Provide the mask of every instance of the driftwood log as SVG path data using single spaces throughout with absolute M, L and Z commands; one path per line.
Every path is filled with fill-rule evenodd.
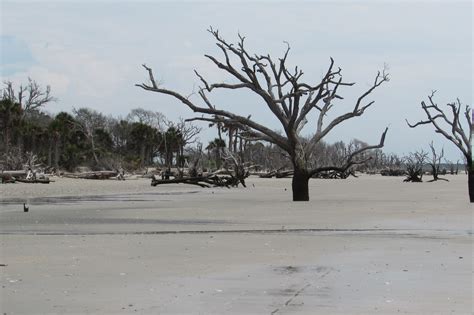
M 65 173 L 64 172 L 63 177 L 71 178 L 86 179 L 95 179 L 102 180 L 109 179 L 118 175 L 118 171 L 97 171 L 95 172 L 75 173 Z
M 44 174 L 38 175 L 42 177 L 34 178 L 36 177 L 28 178 L 27 177 L 28 172 L 24 170 L 13 170 L 11 171 L 3 171 L 0 175 L 1 183 L 13 183 L 17 182 L 28 183 L 41 183 L 48 184 L 51 182 L 48 177 L 44 176 Z
M 260 178 L 274 178 L 272 177 L 281 178 L 285 178 L 293 176 L 294 171 L 292 170 L 283 170 L 279 169 L 277 170 L 273 170 L 266 173 L 260 174 L 259 175 Z
M 186 177 L 171 179 L 160 179 L 152 178 L 151 186 L 155 186 L 165 184 L 175 184 L 179 183 L 195 185 L 206 188 L 215 187 L 237 187 L 240 182 L 245 188 L 246 186 L 244 180 L 239 178 L 232 175 L 218 175 L 213 173 L 209 175 L 204 176 Z
M 49 178 L 39 179 L 24 179 L 16 178 L 15 180 L 16 182 L 29 183 L 36 183 L 49 184 L 51 182 Z
M 18 177 L 26 177 L 27 173 L 27 171 L 25 170 L 5 170 L 1 172 L 2 176 L 11 175 L 9 176 Z
M 357 177 L 359 176 L 355 175 L 354 171 L 349 169 L 350 170 L 338 171 L 340 170 L 335 170 L 317 173 L 312 177 L 314 178 L 327 179 L 345 179 L 351 176 L 358 178 Z
M 350 176 L 357 177 L 353 171 L 345 169 L 347 170 L 331 170 L 319 172 L 314 174 L 311 178 L 332 179 L 344 179 Z M 258 176 L 261 178 L 286 178 L 291 177 L 295 174 L 293 170 L 287 170 L 283 171 L 279 170 L 275 170 L 267 173 L 261 174 Z

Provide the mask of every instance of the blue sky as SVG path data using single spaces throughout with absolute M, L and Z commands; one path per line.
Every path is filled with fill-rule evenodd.
M 52 113 L 84 106 L 94 108 L 107 114 L 125 116 L 131 108 L 141 107 L 162 112 L 171 119 L 192 117 L 192 113 L 181 104 L 168 97 L 143 91 L 133 85 L 147 79 L 141 66 L 142 62 L 154 68 L 157 77 L 166 87 L 190 94 L 198 83 L 193 73 L 195 68 L 211 80 L 230 80 L 202 56 L 220 53 L 206 29 L 211 25 L 219 29 L 228 41 L 236 41 L 238 32 L 246 36 L 247 48 L 257 53 L 269 53 L 275 57 L 280 56 L 285 48 L 283 41 L 288 41 L 292 47 L 288 63 L 301 66 L 309 83 L 317 80 L 327 67 L 331 55 L 343 70 L 344 79 L 358 83 L 342 91 L 345 100 L 336 106 L 334 114 L 349 110 L 357 97 L 372 81 L 377 71 L 388 63 L 391 81 L 373 94 L 374 106 L 367 114 L 335 129 L 327 139 L 332 141 L 356 138 L 375 144 L 386 125 L 390 127 L 385 150 L 403 154 L 423 147 L 427 150 L 430 140 L 444 147 L 450 159 L 458 159 L 460 155 L 453 146 L 443 140 L 428 127 L 412 130 L 405 125 L 405 117 L 414 121 L 423 117 L 419 103 L 434 89 L 438 90 L 436 98 L 441 105 L 458 98 L 465 104 L 472 104 L 472 44 L 472 1 L 198 1 L 1 1 L 1 78 L 20 83 L 30 77 L 44 85 L 49 84 L 58 101 L 45 108 Z M 260 121 L 279 129 L 276 121 L 256 97 L 248 93 L 217 93 L 213 99 L 224 107 L 245 114 L 250 113 Z M 204 142 L 215 136 L 212 130 L 207 130 L 200 136 Z

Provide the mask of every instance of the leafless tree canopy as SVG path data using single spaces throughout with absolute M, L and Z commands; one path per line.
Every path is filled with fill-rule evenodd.
M 435 128 L 435 132 L 440 134 L 457 146 L 459 149 L 468 160 L 468 161 L 472 160 L 472 150 L 471 146 L 472 134 L 471 110 L 469 105 L 463 106 L 458 98 L 454 103 L 448 103 L 447 108 L 451 115 L 447 114 L 433 99 L 436 92 L 435 90 L 428 96 L 429 104 L 422 100 L 421 105 L 428 119 L 411 124 L 406 120 L 409 127 L 414 128 L 420 125 L 432 124 Z
M 136 85 L 146 90 L 172 96 L 194 111 L 206 115 L 193 119 L 236 126 L 247 139 L 268 141 L 277 145 L 288 153 L 296 172 L 306 178 L 329 168 L 342 171 L 341 167 L 310 168 L 309 162 L 312 158 L 315 147 L 334 127 L 347 120 L 361 115 L 375 103 L 366 99 L 373 91 L 389 79 L 385 70 L 377 73 L 370 87 L 355 100 L 352 110 L 327 121 L 328 113 L 335 105 L 334 100 L 343 99 L 339 92 L 340 86 L 351 86 L 355 84 L 343 81 L 341 69 L 334 66 L 334 60 L 330 58 L 330 64 L 321 80 L 315 83 L 303 82 L 303 71 L 297 67 L 290 69 L 286 62 L 290 49 L 288 44 L 283 56 L 276 60 L 269 55 L 252 54 L 245 48 L 245 37 L 239 35 L 239 40 L 235 45 L 224 40 L 216 29 L 209 30 L 216 41 L 216 45 L 222 51 L 222 59 L 207 54 L 204 56 L 233 78 L 234 83 L 219 82 L 215 83 L 208 82 L 200 73 L 194 71 L 201 83 L 198 93 L 202 101 L 198 102 L 175 91 L 162 87 L 155 79 L 152 69 L 143 64 L 148 74 L 149 82 Z M 218 89 L 233 90 L 246 89 L 258 95 L 262 102 L 279 121 L 285 134 L 279 133 L 257 122 L 250 116 L 243 116 L 218 108 L 209 97 L 210 92 Z M 314 127 L 314 132 L 309 141 L 301 141 L 300 132 L 307 123 L 307 117 L 314 110 L 319 114 Z M 348 160 L 344 167 L 363 162 L 356 158 L 364 151 L 382 147 L 387 130 L 384 130 L 379 144 L 365 147 L 348 156 Z
M 22 85 L 15 91 L 13 84 L 11 81 L 4 82 L 5 87 L 2 91 L 2 99 L 7 99 L 16 104 L 20 105 L 23 117 L 32 111 L 38 109 L 47 103 L 55 100 L 51 94 L 51 89 L 48 85 L 45 90 L 42 90 L 38 83 L 30 78 L 28 78 L 28 83 L 26 86 Z
M 423 167 L 428 157 L 428 153 L 422 150 L 410 154 L 404 158 L 405 167 L 406 167 L 407 176 L 404 182 L 422 182 L 423 172 L 424 174 Z
M 431 154 L 431 158 L 428 162 L 431 168 L 431 173 L 433 177 L 432 181 L 443 180 L 448 181 L 447 179 L 439 177 L 440 173 L 440 168 L 441 162 L 444 156 L 444 148 L 439 151 L 436 150 L 432 141 L 429 146 L 430 146 Z
M 126 116 L 126 120 L 132 122 L 137 122 L 148 125 L 155 128 L 161 132 L 165 129 L 166 121 L 166 117 L 162 113 L 158 112 L 149 111 L 142 108 L 135 108 L 130 111 L 130 113 Z
M 435 128 L 435 132 L 442 135 L 456 146 L 462 153 L 466 163 L 468 174 L 468 184 L 470 201 L 474 203 L 474 171 L 472 157 L 472 149 L 471 145 L 473 129 L 472 130 L 471 109 L 468 105 L 463 106 L 459 99 L 452 103 L 448 103 L 446 109 L 442 109 L 433 99 L 436 92 L 435 90 L 428 96 L 429 104 L 422 100 L 421 106 L 427 118 L 414 124 L 410 124 L 407 119 L 407 124 L 412 128 L 422 125 L 427 125 L 431 124 Z
M 76 129 L 83 133 L 91 144 L 92 152 L 96 164 L 100 163 L 96 153 L 97 149 L 96 147 L 95 134 L 96 130 L 105 126 L 107 121 L 105 116 L 98 112 L 92 109 L 86 108 L 82 108 L 78 109 L 73 109 L 75 116 L 76 123 L 74 124 Z

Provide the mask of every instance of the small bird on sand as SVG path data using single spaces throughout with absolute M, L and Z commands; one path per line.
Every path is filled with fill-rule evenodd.
M 24 203 L 23 206 L 23 208 L 24 212 L 28 212 L 29 210 L 29 206 Z

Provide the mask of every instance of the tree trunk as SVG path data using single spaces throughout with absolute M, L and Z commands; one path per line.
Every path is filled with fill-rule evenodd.
M 309 201 L 309 188 L 308 186 L 309 178 L 308 174 L 306 170 L 302 170 L 295 168 L 293 177 L 292 182 L 293 201 Z
M 56 171 L 59 171 L 59 167 L 60 153 L 60 145 L 61 145 L 59 141 L 58 140 L 55 144 L 54 153 L 54 166 L 56 169 Z
M 54 142 L 52 138 L 50 138 L 48 142 L 48 147 L 47 160 L 47 164 L 50 168 L 52 165 L 52 156 L 53 146 L 53 142 Z
M 146 151 L 145 144 L 142 142 L 140 146 L 140 167 L 142 168 L 144 167 L 146 163 L 145 158 L 146 154 L 145 156 Z
M 99 165 L 99 160 L 97 156 L 96 151 L 95 142 L 93 134 L 89 134 L 89 136 L 91 144 L 92 153 L 94 160 L 96 164 L 96 166 Z
M 468 172 L 468 186 L 470 202 L 473 203 L 474 201 L 474 168 L 473 170 L 472 166 L 467 166 L 469 167 Z
M 228 147 L 230 152 L 232 153 L 233 151 L 233 128 L 229 127 L 228 131 L 229 139 Z

